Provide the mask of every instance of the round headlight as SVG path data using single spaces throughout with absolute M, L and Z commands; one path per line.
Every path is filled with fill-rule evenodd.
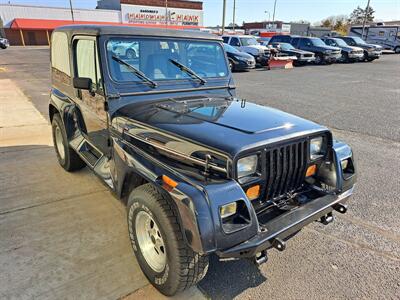
M 310 159 L 313 160 L 320 158 L 323 154 L 322 148 L 323 146 L 323 139 L 322 137 L 318 137 L 313 139 L 310 141 Z
M 242 178 L 243 177 L 252 175 L 256 173 L 257 169 L 258 159 L 257 155 L 250 155 L 252 156 L 245 157 L 238 160 L 237 167 L 238 178 Z

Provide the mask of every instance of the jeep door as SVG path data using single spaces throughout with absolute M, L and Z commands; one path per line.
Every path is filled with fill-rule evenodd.
M 86 137 L 89 142 L 104 154 L 107 153 L 108 145 L 108 139 L 107 120 L 108 116 L 105 110 L 105 101 L 103 83 L 99 65 L 99 57 L 97 49 L 97 45 L 95 37 L 81 36 L 83 37 L 75 37 L 73 43 L 73 50 L 75 77 L 86 78 L 90 78 L 92 81 L 92 86 L 90 90 L 79 89 L 75 89 L 75 101 L 82 115 L 84 126 L 83 130 Z

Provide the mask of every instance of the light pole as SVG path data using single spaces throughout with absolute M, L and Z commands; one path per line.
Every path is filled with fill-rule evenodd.
M 264 11 L 265 14 L 268 14 L 268 27 L 269 29 L 271 24 L 270 23 L 270 12 L 268 11 Z
M 274 3 L 273 17 L 272 22 L 276 21 L 275 20 L 275 18 L 276 4 L 277 0 L 275 0 Z
M 224 34 L 225 26 L 225 22 L 226 6 L 226 0 L 223 0 L 223 9 L 222 24 L 222 34 Z
M 370 0 L 368 0 L 366 9 L 364 18 L 363 22 L 362 33 L 362 37 L 364 40 L 364 35 L 366 23 L 369 9 L 370 5 Z
M 236 4 L 236 0 L 234 0 L 233 5 L 233 31 L 235 31 L 235 18 Z
M 70 8 L 71 14 L 72 22 L 74 22 L 74 16 L 72 4 L 72 0 L 69 0 L 70 4 Z
M 165 10 L 166 8 L 165 17 L 165 25 L 167 29 L 168 26 L 168 0 L 165 0 Z

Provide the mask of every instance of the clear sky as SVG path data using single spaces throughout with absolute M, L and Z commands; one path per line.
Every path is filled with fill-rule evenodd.
M 290 21 L 306 20 L 313 23 L 330 16 L 335 15 L 349 15 L 356 6 L 366 7 L 367 0 L 277 0 L 276 16 L 275 20 Z M 264 11 L 269 11 L 272 19 L 274 0 L 236 0 L 236 23 L 240 24 L 244 21 L 260 21 L 268 19 L 268 14 Z M 375 16 L 377 20 L 400 20 L 400 0 L 371 0 L 371 5 L 376 12 Z M 203 0 L 204 12 L 204 25 L 209 26 L 221 24 L 222 14 L 222 6 L 223 0 Z M 58 6 L 65 7 L 69 6 L 69 0 L 0 0 L 0 3 L 25 4 L 35 5 Z M 74 7 L 81 8 L 95 8 L 97 0 L 72 0 Z M 227 0 L 227 15 L 226 24 L 232 23 L 232 12 L 233 0 Z

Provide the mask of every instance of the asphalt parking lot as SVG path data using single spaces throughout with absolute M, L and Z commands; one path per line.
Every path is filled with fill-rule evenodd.
M 308 66 L 287 70 L 266 71 L 259 69 L 234 75 L 239 96 L 251 101 L 270 106 L 310 119 L 331 128 L 336 138 L 343 140 L 353 147 L 358 165 L 358 183 L 347 214 L 338 216 L 333 224 L 326 226 L 316 223 L 309 226 L 291 240 L 284 252 L 270 251 L 268 263 L 258 268 L 248 261 L 220 262 L 213 256 L 208 274 L 198 287 L 204 294 L 213 299 L 318 299 L 322 298 L 343 299 L 400 299 L 400 85 L 400 55 L 385 55 L 380 59 L 371 63 L 341 64 L 326 66 Z M 97 298 L 116 299 L 131 293 L 147 284 L 132 254 L 126 230 L 124 209 L 95 176 L 86 170 L 73 174 L 63 172 L 57 164 L 53 150 L 45 133 L 32 143 L 20 145 L 2 131 L 0 153 L 0 298 Z M 44 120 L 37 124 L 25 124 L 25 128 L 32 126 L 45 126 L 50 83 L 49 72 L 49 52 L 47 48 L 24 48 L 12 47 L 0 53 L 0 83 L 9 80 L 25 95 Z M 11 114 L 2 110 L 3 116 Z

